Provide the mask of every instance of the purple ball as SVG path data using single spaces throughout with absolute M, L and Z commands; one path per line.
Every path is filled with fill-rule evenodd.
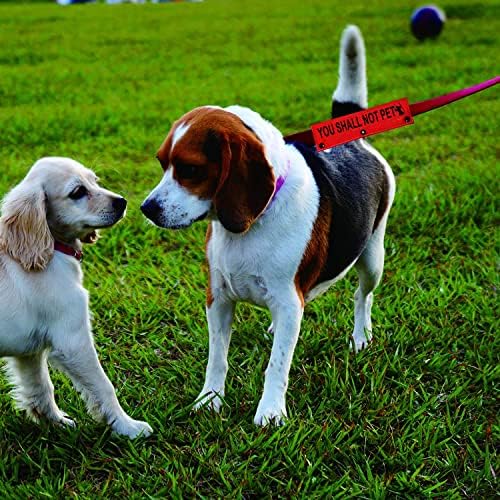
M 411 17 L 411 29 L 413 34 L 417 39 L 422 40 L 429 38 L 435 38 L 441 33 L 446 19 L 444 11 L 434 5 L 428 5 L 417 8 L 413 13 Z

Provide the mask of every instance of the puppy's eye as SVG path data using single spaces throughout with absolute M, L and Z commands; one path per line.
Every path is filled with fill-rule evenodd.
M 72 200 L 77 200 L 82 198 L 88 194 L 88 190 L 83 186 L 78 186 L 69 194 L 69 198 L 74 199 Z
M 177 176 L 182 179 L 192 179 L 200 177 L 201 171 L 199 167 L 192 165 L 188 164 L 176 163 L 175 169 Z

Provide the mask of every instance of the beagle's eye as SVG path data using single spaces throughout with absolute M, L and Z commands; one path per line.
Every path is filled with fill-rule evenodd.
M 88 194 L 88 190 L 83 186 L 78 186 L 69 194 L 69 198 L 73 199 L 74 200 L 78 200 L 82 198 Z
M 201 173 L 201 169 L 199 167 L 189 164 L 177 163 L 175 167 L 175 171 L 178 177 L 182 179 L 190 179 L 199 178 Z

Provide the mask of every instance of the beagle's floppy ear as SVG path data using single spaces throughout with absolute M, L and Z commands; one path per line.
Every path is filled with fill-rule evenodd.
M 225 133 L 219 133 L 216 138 L 212 133 L 212 151 L 217 150 L 220 155 L 221 172 L 214 199 L 214 207 L 219 220 L 228 231 L 235 233 L 245 233 L 268 205 L 274 193 L 275 187 L 275 180 L 273 170 L 265 155 L 263 145 L 249 130 L 245 129 L 237 134 Z M 218 145 L 214 149 L 213 140 L 218 140 Z
M 54 240 L 49 229 L 46 217 L 46 196 L 41 185 L 28 183 L 24 181 L 8 193 L 2 202 L 2 215 L 0 219 L 0 249 L 15 260 L 27 271 L 40 271 L 46 268 L 54 252 Z

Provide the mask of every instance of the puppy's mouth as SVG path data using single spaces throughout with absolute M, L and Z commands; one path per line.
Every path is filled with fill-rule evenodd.
M 114 225 L 119 221 L 117 219 L 117 221 L 109 223 L 105 223 L 97 225 L 84 225 L 84 229 L 93 230 L 103 229 L 112 227 Z
M 86 229 L 103 229 L 108 228 L 113 226 L 117 223 L 124 217 L 125 213 L 124 211 L 123 213 L 114 216 L 112 219 L 103 221 L 96 224 L 85 224 L 84 227 Z

